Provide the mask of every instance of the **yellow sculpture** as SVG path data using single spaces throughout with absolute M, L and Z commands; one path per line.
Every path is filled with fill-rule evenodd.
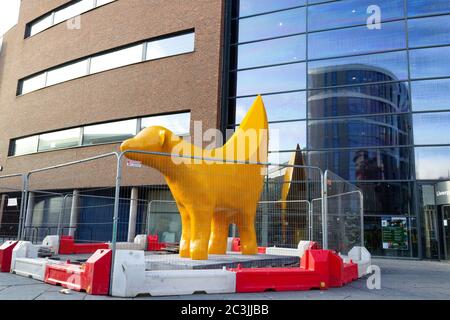
M 268 144 L 268 120 L 262 99 L 259 95 L 238 128 L 224 146 L 209 150 L 196 146 L 177 136 L 167 129 L 159 126 L 148 127 L 131 139 L 125 141 L 120 147 L 121 151 L 130 150 L 137 150 L 176 154 L 184 157 L 142 154 L 130 152 L 126 154 L 127 158 L 140 161 L 147 166 L 155 168 L 163 174 L 181 214 L 182 230 L 180 245 L 180 256 L 198 260 L 206 260 L 209 254 L 226 254 L 229 225 L 234 222 L 237 226 L 241 240 L 241 249 L 243 254 L 257 254 L 257 247 L 255 225 L 255 216 L 264 181 L 265 167 L 256 163 L 267 162 Z M 205 161 L 198 159 L 211 158 L 217 161 Z M 254 163 L 249 164 L 235 163 L 243 161 Z

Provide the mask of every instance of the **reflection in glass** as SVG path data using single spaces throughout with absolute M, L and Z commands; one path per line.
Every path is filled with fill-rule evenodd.
M 132 137 L 136 134 L 137 124 L 137 119 L 128 120 L 115 122 L 96 125 L 88 126 L 84 128 L 83 141 L 83 145 L 90 145 L 103 143 L 120 142 L 124 140 L 128 139 Z
M 280 151 L 295 150 L 298 143 L 301 149 L 304 149 L 306 145 L 306 121 L 298 121 L 294 122 L 275 123 L 269 124 L 269 151 Z
M 403 21 L 397 22 L 383 23 L 380 29 L 369 30 L 366 26 L 313 33 L 309 35 L 309 39 L 308 50 L 310 59 L 316 59 L 346 55 L 358 54 L 362 54 L 379 51 L 386 51 L 398 49 L 402 49 L 406 47 L 405 30 L 405 25 Z
M 300 8 L 284 11 L 248 18 L 239 20 L 239 42 L 243 42 L 293 34 L 306 32 L 306 22 L 305 7 Z
M 251 70 L 239 71 L 237 74 L 237 95 L 240 96 L 283 91 L 298 90 L 305 89 L 306 83 L 306 70 L 305 63 L 298 63 L 296 64 L 286 65 L 264 68 L 260 68 Z
M 434 80 L 414 81 L 411 84 L 412 95 L 413 111 L 418 111 L 437 110 L 450 109 L 450 79 L 442 79 L 438 80 Z
M 84 76 L 88 74 L 88 59 L 69 64 L 65 66 L 54 69 L 48 72 L 46 86 L 54 85 L 55 84 L 70 80 Z
M 80 141 L 80 128 L 76 128 L 72 129 L 65 130 L 39 135 L 39 146 L 38 151 L 43 151 L 62 148 L 67 148 L 71 147 L 78 146 Z
M 315 88 L 330 86 L 356 84 L 372 82 L 377 82 L 397 80 L 406 80 L 408 76 L 407 56 L 405 51 L 369 55 L 345 58 L 340 58 L 327 60 L 315 61 L 309 63 L 309 88 Z
M 411 77 L 414 78 L 439 77 L 450 76 L 450 46 L 448 47 L 443 47 L 422 49 L 410 50 L 411 72 Z
M 288 152 L 270 152 L 268 156 L 268 161 L 269 163 L 278 164 L 287 164 L 291 158 L 293 153 L 290 151 Z
M 42 88 L 45 87 L 46 75 L 46 73 L 42 73 L 22 81 L 21 87 L 20 94 L 25 94 Z
M 239 45 L 238 50 L 238 69 L 254 67 L 282 63 L 293 62 L 305 60 L 306 52 L 305 35 L 297 35 L 299 36 L 294 36 L 277 39 L 251 43 L 247 44 Z M 276 50 L 268 50 L 268 48 L 276 48 Z
M 420 180 L 433 180 L 437 179 L 442 180 L 450 180 L 450 147 L 416 147 L 415 150 L 416 178 Z
M 410 144 L 410 123 L 408 115 L 387 115 L 383 116 L 373 116 L 362 118 L 356 118 L 324 120 L 310 120 L 308 123 L 308 148 L 313 149 L 355 147 L 382 146 L 389 146 L 406 145 Z
M 142 129 L 147 127 L 154 126 L 161 126 L 166 128 L 170 130 L 177 135 L 190 135 L 190 115 L 191 117 L 190 111 L 186 113 L 182 113 L 166 115 L 148 117 L 146 118 L 142 118 L 141 125 Z
M 14 140 L 13 145 L 13 150 L 12 155 L 16 155 L 14 156 L 28 154 L 32 153 L 37 152 L 38 144 L 38 136 L 33 136 L 25 138 L 19 139 Z
M 376 3 L 372 0 L 345 0 L 314 6 L 310 6 L 308 9 L 308 13 L 309 31 L 313 31 L 318 30 L 366 24 L 369 16 L 367 11 L 370 6 L 375 4 L 380 7 L 382 14 L 382 22 L 404 18 L 404 4 L 403 0 L 377 0 Z
M 305 5 L 306 0 L 279 0 L 275 1 L 269 0 L 240 0 L 239 3 L 240 7 L 239 8 L 239 13 L 241 17 L 256 14 L 278 10 L 295 7 L 298 6 Z
M 450 14 L 445 16 L 440 16 L 425 18 L 416 19 L 412 19 L 408 20 L 409 40 L 409 47 L 430 46 L 435 45 L 439 45 L 450 44 Z
M 69 19 L 90 10 L 90 9 L 94 8 L 94 0 L 82 0 L 80 1 L 75 3 L 55 12 L 55 14 L 54 23 L 57 24 L 61 22 Z
M 407 0 L 408 12 L 408 16 L 412 16 L 432 14 L 445 13 L 450 13 L 450 2 L 447 0 Z
M 164 57 L 167 57 L 180 54 L 194 51 L 195 37 L 195 33 L 192 32 L 188 34 L 177 36 L 170 37 L 165 39 L 151 41 L 147 43 L 147 49 L 146 60 L 152 60 Z
M 410 104 L 407 84 L 402 82 L 391 83 L 333 88 L 309 91 L 309 118 L 316 118 L 357 115 L 383 113 L 389 113 L 408 112 L 410 109 Z
M 422 113 L 413 115 L 414 133 L 414 142 L 416 145 L 421 144 L 450 144 L 450 112 L 440 112 L 438 113 Z M 450 157 L 448 160 L 450 161 Z
M 30 25 L 29 36 L 32 36 L 40 32 L 51 27 L 52 25 L 52 14 L 48 14 L 39 20 L 35 22 Z
M 277 121 L 297 119 L 306 119 L 306 92 L 296 92 L 283 94 L 267 95 L 263 96 L 264 103 L 269 121 Z M 236 116 L 235 123 L 239 124 L 247 113 L 254 101 L 256 97 L 250 97 L 248 98 L 240 98 L 236 99 Z
M 95 73 L 120 67 L 143 61 L 142 60 L 142 52 L 143 44 L 119 50 L 109 53 L 96 56 L 91 59 L 91 63 L 90 72 Z
M 343 178 L 347 180 L 407 180 L 411 178 L 410 172 L 411 160 L 411 148 L 386 148 L 384 149 L 366 149 L 346 150 L 340 151 L 336 150 L 332 151 L 312 151 L 308 152 L 308 165 L 317 166 L 324 169 L 329 169 Z

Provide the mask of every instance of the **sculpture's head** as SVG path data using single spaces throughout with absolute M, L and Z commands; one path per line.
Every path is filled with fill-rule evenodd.
M 139 132 L 136 136 L 125 141 L 121 144 L 120 149 L 123 152 L 129 150 L 137 150 L 142 151 L 155 152 L 170 153 L 172 148 L 174 135 L 171 131 L 163 127 L 159 126 L 151 126 L 153 127 L 148 127 Z M 130 158 L 128 155 L 127 153 L 127 157 Z

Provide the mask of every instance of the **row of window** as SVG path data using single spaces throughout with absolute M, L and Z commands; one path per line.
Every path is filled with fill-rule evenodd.
M 15 156 L 59 149 L 100 144 L 121 142 L 136 135 L 141 130 L 147 127 L 154 126 L 163 126 L 181 136 L 190 134 L 190 112 L 184 112 L 175 114 L 146 117 L 142 118 L 118 121 L 63 130 L 12 140 L 10 148 L 10 156 Z
M 308 4 L 313 5 L 308 7 L 308 26 L 309 30 L 316 30 L 348 26 L 358 24 L 364 24 L 369 16 L 374 11 L 369 9 L 370 6 L 377 5 L 381 10 L 383 22 L 384 21 L 404 18 L 405 0 L 377 0 L 375 3 L 370 0 L 349 0 L 335 1 L 331 2 L 326 0 L 309 0 Z M 271 1 L 249 0 L 240 0 L 239 13 L 241 17 L 298 7 L 306 5 L 306 0 L 283 0 Z M 412 17 L 446 13 L 450 12 L 450 3 L 446 0 L 433 0 L 432 2 L 428 0 L 406 0 L 407 16 Z M 304 12 L 305 8 L 296 9 Z M 290 15 L 287 10 L 286 16 Z M 282 15 L 283 11 L 278 14 Z M 333 19 L 329 19 L 330 15 Z M 319 5 L 315 4 L 324 3 Z
M 47 14 L 27 24 L 25 38 L 30 37 L 35 35 L 55 25 L 80 15 L 95 8 L 99 7 L 117 0 L 76 0 L 70 2 L 66 5 Z
M 360 115 L 387 113 L 396 113 L 409 112 L 411 107 L 413 112 L 436 111 L 450 110 L 450 79 L 438 79 L 434 80 L 411 81 L 411 101 L 409 98 L 407 82 L 382 83 L 312 90 L 308 91 L 309 107 L 307 112 L 307 95 L 306 91 L 302 91 L 264 95 L 263 97 L 269 121 L 273 122 L 291 120 L 300 120 L 308 118 L 318 119 L 328 117 Z M 255 98 L 255 96 L 229 100 L 231 105 L 236 105 L 236 111 L 235 124 L 239 124 L 246 114 Z
M 56 67 L 19 81 L 18 90 L 18 95 L 21 95 L 63 82 L 81 77 L 124 66 L 142 62 L 185 53 L 193 52 L 195 44 L 195 32 L 191 32 L 174 36 L 167 36 L 161 39 L 147 41 L 134 45 L 112 50 L 79 60 L 75 62 L 69 62 L 60 67 Z
M 408 147 L 392 148 L 368 149 L 361 148 L 352 150 L 310 151 L 304 153 L 305 164 L 329 169 L 346 179 L 352 181 L 377 180 L 411 180 L 411 177 L 413 165 L 412 161 L 414 157 L 416 180 L 450 180 L 450 165 L 448 159 L 450 159 L 450 146 L 436 146 L 434 147 L 414 147 L 414 156 L 412 155 L 413 148 Z M 292 152 L 271 152 L 269 155 L 269 162 L 275 164 L 288 162 L 292 156 Z
M 406 51 L 396 51 L 384 53 L 308 62 L 309 89 L 313 89 L 325 87 L 387 81 L 408 80 L 408 60 Z M 263 93 L 282 92 L 306 89 L 307 76 L 306 63 L 297 63 L 293 64 L 238 71 L 236 96 L 245 96 Z M 446 66 L 450 65 L 450 46 L 444 47 L 410 50 L 410 73 L 411 79 L 416 79 L 450 77 L 450 69 Z M 347 67 L 347 71 L 341 73 L 341 77 L 327 77 L 326 73 L 331 74 Z M 325 76 L 316 76 L 323 73 Z

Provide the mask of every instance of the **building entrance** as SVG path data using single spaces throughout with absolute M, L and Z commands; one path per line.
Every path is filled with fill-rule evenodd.
M 446 206 L 442 206 L 442 226 L 443 234 L 442 232 L 443 237 L 444 251 L 444 256 L 446 260 L 450 260 L 450 227 L 449 229 L 450 221 L 450 205 L 444 205 Z

